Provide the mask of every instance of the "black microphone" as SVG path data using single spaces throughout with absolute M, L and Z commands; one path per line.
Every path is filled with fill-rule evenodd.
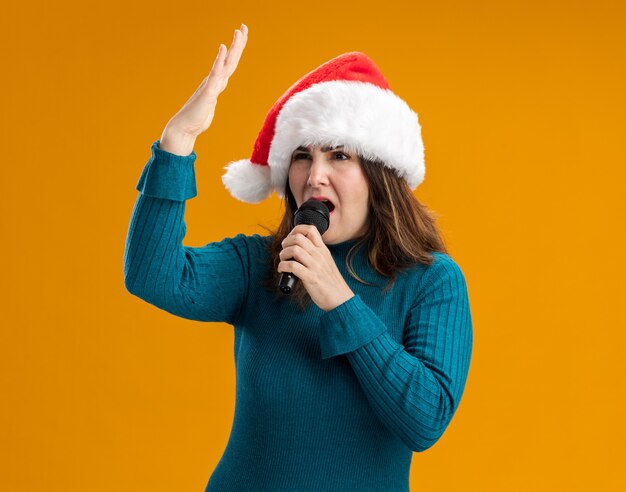
M 302 204 L 297 210 L 294 215 L 294 227 L 301 224 L 314 225 L 318 230 L 321 236 L 325 233 L 329 226 L 329 218 L 330 212 L 326 204 L 321 201 L 313 199 L 309 199 Z M 282 272 L 279 284 L 280 290 L 285 294 L 291 294 L 296 284 L 298 277 L 289 272 Z

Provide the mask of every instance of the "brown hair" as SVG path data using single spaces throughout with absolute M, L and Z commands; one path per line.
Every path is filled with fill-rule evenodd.
M 360 157 L 359 160 L 369 187 L 368 231 L 351 248 L 346 258 L 346 265 L 351 276 L 361 283 L 368 284 L 358 276 L 351 266 L 354 254 L 360 246 L 365 245 L 368 262 L 376 272 L 390 279 L 384 290 L 389 290 L 395 281 L 397 272 L 419 263 L 430 265 L 434 259 L 430 253 L 434 251 L 448 253 L 444 241 L 436 226 L 437 215 L 416 199 L 404 178 L 398 177 L 394 170 L 377 161 L 368 160 Z M 282 241 L 294 227 L 294 215 L 298 207 L 287 181 L 285 188 L 285 213 L 277 229 L 273 231 L 265 227 L 274 237 L 267 248 L 273 267 L 263 286 L 279 295 L 283 295 L 277 287 L 282 274 L 276 270 L 280 261 L 279 254 L 282 250 Z M 311 300 L 302 282 L 298 282 L 290 296 L 304 310 Z

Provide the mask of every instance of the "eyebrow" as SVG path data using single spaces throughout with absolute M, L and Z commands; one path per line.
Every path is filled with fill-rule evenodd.
M 323 152 L 329 152 L 334 150 L 341 149 L 345 146 L 343 145 L 339 145 L 335 147 L 326 146 L 321 148 L 322 153 Z M 300 146 L 293 152 L 297 151 L 301 151 L 310 152 L 310 148 L 308 147 Z

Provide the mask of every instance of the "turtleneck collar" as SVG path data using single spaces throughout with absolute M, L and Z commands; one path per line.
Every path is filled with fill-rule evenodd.
M 338 255 L 345 256 L 349 251 L 360 239 L 351 239 L 339 243 L 333 244 L 328 244 L 326 245 L 333 255 Z M 363 245 L 358 249 L 361 249 L 365 246 Z

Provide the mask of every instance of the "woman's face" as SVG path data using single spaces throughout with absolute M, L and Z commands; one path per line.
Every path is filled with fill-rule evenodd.
M 300 147 L 293 152 L 289 172 L 289 185 L 298 207 L 307 199 L 322 197 L 331 201 L 335 208 L 331 210 L 329 227 L 322 237 L 326 244 L 335 244 L 364 235 L 368 227 L 368 206 L 369 188 L 358 156 L 343 150 L 341 146 L 333 148 L 317 147 Z

